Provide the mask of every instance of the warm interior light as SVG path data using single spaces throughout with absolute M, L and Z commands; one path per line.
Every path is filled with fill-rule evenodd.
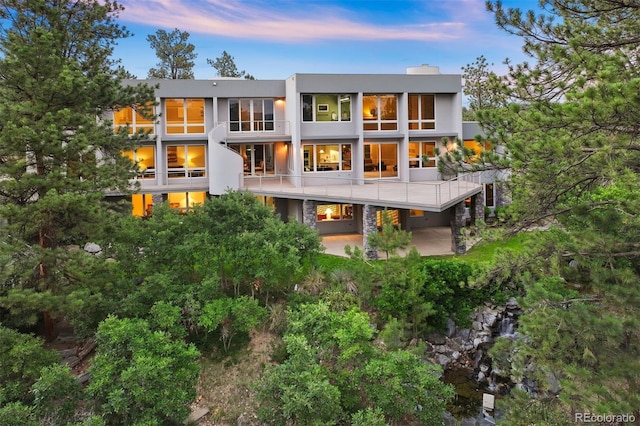
M 320 154 L 324 154 L 324 150 L 322 148 L 319 152 Z
M 327 208 L 325 211 L 326 216 L 327 220 L 331 220 L 332 218 L 332 210 L 331 208 Z

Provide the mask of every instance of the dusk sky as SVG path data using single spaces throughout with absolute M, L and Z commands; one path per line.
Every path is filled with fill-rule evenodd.
M 423 64 L 439 66 L 442 73 L 462 73 L 461 68 L 483 54 L 498 73 L 505 68 L 502 63 L 506 57 L 515 63 L 525 60 L 521 40 L 497 28 L 492 15 L 486 11 L 484 0 L 252 0 L 120 0 L 125 9 L 119 20 L 135 35 L 119 42 L 114 55 L 122 59 L 123 66 L 139 78 L 145 78 L 149 69 L 159 62 L 145 37 L 159 29 L 188 31 L 198 54 L 194 71 L 197 79 L 215 78 L 215 70 L 205 62 L 207 58 L 216 59 L 225 50 L 232 55 L 239 70 L 245 70 L 258 79 L 284 79 L 295 73 L 405 73 L 406 68 Z M 537 8 L 537 0 L 503 0 L 504 6 L 525 9 Z

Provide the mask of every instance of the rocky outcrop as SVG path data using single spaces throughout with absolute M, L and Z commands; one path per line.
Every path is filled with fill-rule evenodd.
M 449 320 L 444 334 L 433 334 L 426 337 L 427 347 L 431 361 L 441 366 L 445 369 L 466 369 L 471 373 L 479 385 L 492 393 L 505 393 L 513 384 L 509 382 L 509 378 L 500 377 L 492 368 L 491 360 L 487 353 L 497 337 L 517 338 L 518 334 L 516 330 L 518 316 L 522 314 L 515 298 L 511 298 L 505 305 L 501 306 L 487 304 L 478 309 L 471 317 L 471 325 L 467 328 L 458 328 L 453 320 Z

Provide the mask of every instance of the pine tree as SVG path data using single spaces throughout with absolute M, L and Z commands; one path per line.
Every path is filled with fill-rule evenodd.
M 160 60 L 156 68 L 151 68 L 148 73 L 148 78 L 161 79 L 194 79 L 193 69 L 197 55 L 194 51 L 196 47 L 188 41 L 190 34 L 176 28 L 170 32 L 160 29 L 154 34 L 147 36 L 147 40 L 150 44 L 151 48 L 155 50 L 157 56 Z
M 511 65 L 502 93 L 510 103 L 500 110 L 480 110 L 477 115 L 489 133 L 492 144 L 504 146 L 512 172 L 510 184 L 512 198 L 511 213 L 518 230 L 541 224 L 552 225 L 552 230 L 538 234 L 544 249 L 533 267 L 518 279 L 528 283 L 522 305 L 526 310 L 520 321 L 524 338 L 518 341 L 513 373 L 537 379 L 543 388 L 557 395 L 567 412 L 632 413 L 640 419 L 640 285 L 640 143 L 640 73 L 637 67 L 637 54 L 640 48 L 640 3 L 620 0 L 542 1 L 548 13 L 543 14 L 503 8 L 500 2 L 488 4 L 499 26 L 524 40 L 524 50 L 533 57 L 531 63 Z
M 116 40 L 130 34 L 115 21 L 122 7 L 111 1 L 38 0 L 34 1 L 4 0 L 0 12 L 0 16 L 4 22 L 0 32 L 0 200 L 0 215 L 8 224 L 0 228 L 2 235 L 0 247 L 0 317 L 3 323 L 16 325 L 35 323 L 37 311 L 55 314 L 64 312 L 65 297 L 79 286 L 87 286 L 95 279 L 87 269 L 80 254 L 66 249 L 71 244 L 81 245 L 96 237 L 113 219 L 105 208 L 104 195 L 106 191 L 127 192 L 134 165 L 120 153 L 134 147 L 145 135 L 128 136 L 127 132 L 115 132 L 108 121 L 103 119 L 109 110 L 128 105 L 145 105 L 153 98 L 149 87 L 123 88 L 116 74 L 117 62 L 110 57 Z

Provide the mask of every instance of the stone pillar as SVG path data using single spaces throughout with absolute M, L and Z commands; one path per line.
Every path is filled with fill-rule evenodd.
M 317 202 L 313 200 L 303 200 L 303 223 L 307 225 L 310 229 L 317 229 Z
M 471 206 L 470 210 L 471 222 L 471 226 L 476 225 L 476 221 L 480 220 L 484 221 L 484 190 L 479 193 L 471 197 Z
M 463 201 L 450 208 L 450 221 L 452 240 L 452 251 L 456 254 L 463 254 L 466 252 L 465 233 L 465 219 L 464 221 L 465 203 Z
M 152 202 L 154 206 L 162 204 L 164 202 L 164 198 L 162 194 L 154 194 L 156 193 L 152 194 Z
M 363 212 L 363 249 L 366 257 L 372 260 L 378 258 L 378 254 L 376 249 L 371 248 L 369 245 L 369 234 L 378 232 L 377 225 L 377 210 L 375 206 L 368 205 L 364 205 L 362 210 Z
M 506 184 L 501 181 L 496 181 L 494 184 L 495 188 L 495 192 L 494 205 L 496 207 L 504 206 L 509 204 L 509 200 L 507 192 Z

